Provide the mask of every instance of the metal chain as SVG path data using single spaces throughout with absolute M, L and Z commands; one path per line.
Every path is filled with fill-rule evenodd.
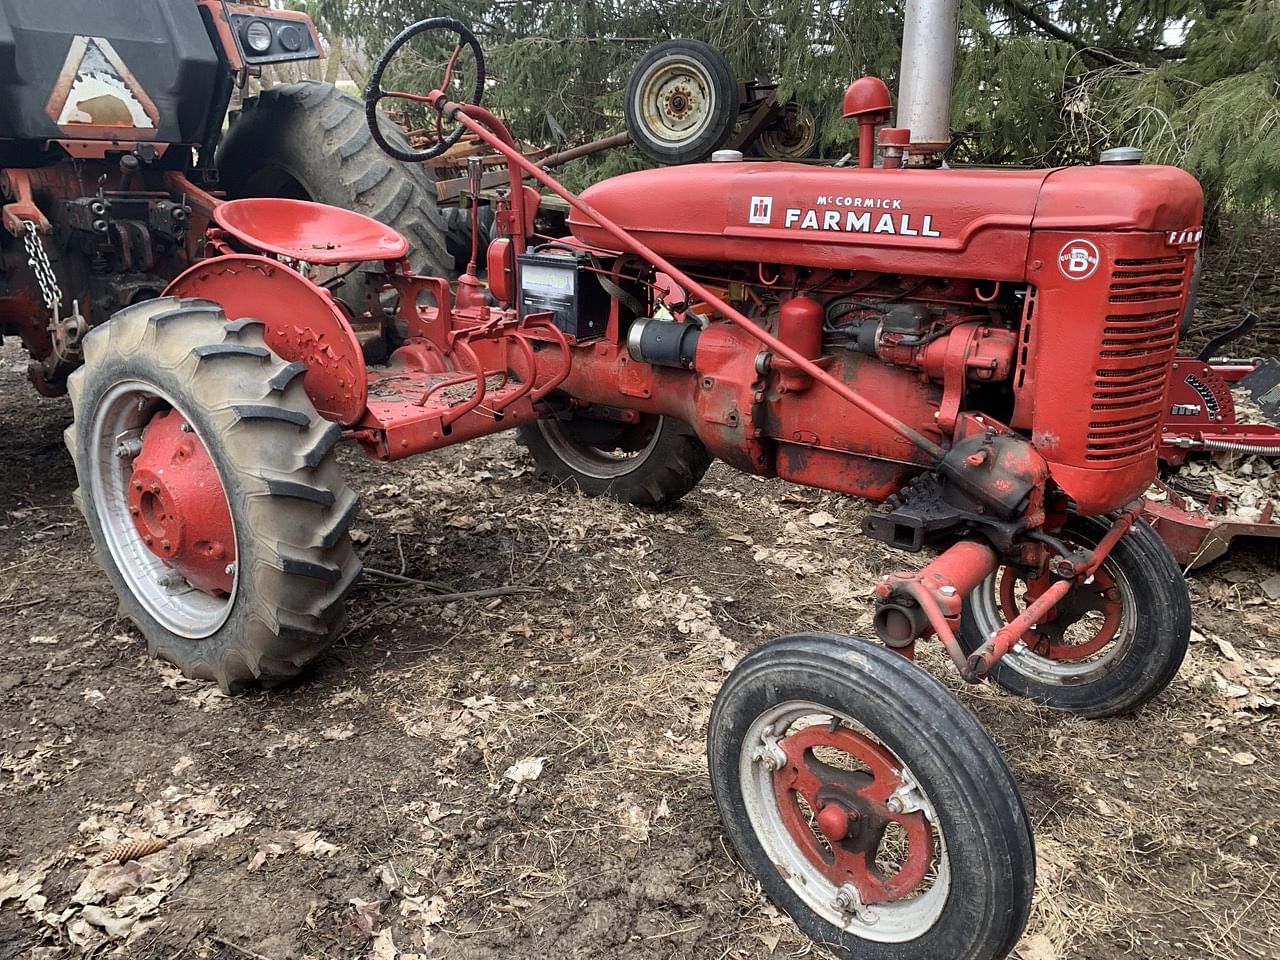
M 46 308 L 52 313 L 55 323 L 59 318 L 60 308 L 62 301 L 62 294 L 35 223 L 29 220 L 22 220 L 25 230 L 23 239 L 28 257 L 28 263 L 36 276 Z

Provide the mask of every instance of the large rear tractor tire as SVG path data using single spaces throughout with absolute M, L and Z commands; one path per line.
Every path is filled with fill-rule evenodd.
M 714 798 L 725 830 L 741 860 L 771 898 L 811 939 L 848 960 L 994 960 L 1008 956 L 1026 925 L 1034 889 L 1035 853 L 1031 827 L 1012 772 L 981 725 L 938 681 L 893 651 L 848 637 L 804 633 L 779 639 L 753 650 L 730 674 L 715 702 L 709 724 L 708 762 Z
M 448 230 L 445 211 L 437 206 L 433 182 L 423 166 L 395 161 L 378 148 L 369 130 L 362 101 L 324 82 L 303 81 L 272 87 L 245 102 L 240 116 L 234 121 L 217 152 L 216 163 L 221 185 L 231 197 L 277 197 L 311 200 L 364 213 L 398 230 L 410 243 L 409 263 L 416 274 L 451 276 L 455 260 L 445 247 Z M 384 117 L 380 126 L 389 141 L 405 149 L 409 147 L 401 129 Z
M 1191 604 L 1185 580 L 1168 547 L 1145 521 L 1139 520 L 1117 544 L 1089 583 L 1074 587 L 1044 620 L 997 662 L 989 677 L 1005 690 L 1044 705 L 1088 718 L 1103 718 L 1134 711 L 1164 690 L 1176 675 L 1185 657 L 1191 629 Z M 1047 577 L 1029 581 L 1017 567 L 1002 567 L 986 579 L 964 602 L 958 640 L 967 653 L 973 652 L 1048 586 Z M 1071 516 L 1058 535 L 1067 545 L 1093 547 L 1104 537 L 1111 523 L 1101 518 Z
M 692 429 L 675 418 L 643 413 L 635 425 L 582 418 L 547 418 L 517 429 L 517 440 L 527 448 L 542 472 L 557 481 L 569 483 L 588 496 L 608 496 L 640 507 L 661 507 L 674 503 L 695 488 L 711 464 L 712 457 Z
M 85 363 L 68 381 L 75 419 L 64 435 L 81 484 L 74 498 L 87 520 L 100 562 L 120 598 L 122 613 L 138 625 L 151 653 L 177 665 L 188 676 L 215 680 L 227 693 L 252 682 L 290 678 L 331 645 L 344 622 L 344 600 L 361 571 L 347 533 L 359 503 L 339 474 L 333 447 L 342 431 L 318 415 L 303 389 L 304 366 L 283 361 L 264 344 L 261 323 L 250 319 L 230 321 L 212 301 L 160 298 L 126 308 L 84 337 Z

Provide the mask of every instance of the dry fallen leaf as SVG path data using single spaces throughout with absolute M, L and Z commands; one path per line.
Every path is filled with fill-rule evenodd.
M 547 757 L 530 757 L 519 761 L 508 768 L 504 773 L 504 778 L 511 780 L 516 784 L 520 784 L 537 780 L 542 772 Z
M 1037 934 L 1028 938 L 1017 947 L 1017 956 L 1022 960 L 1058 960 L 1058 953 L 1052 941 L 1044 934 Z
M 1252 752 L 1239 752 L 1231 755 L 1231 761 L 1239 765 L 1250 766 L 1257 762 L 1257 758 Z
M 324 729 L 320 732 L 323 739 L 331 741 L 343 741 L 351 739 L 355 734 L 354 728 L 353 724 L 349 723 L 344 726 L 336 726 Z

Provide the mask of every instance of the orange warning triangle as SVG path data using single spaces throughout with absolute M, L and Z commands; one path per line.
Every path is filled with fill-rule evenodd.
M 152 137 L 159 122 L 159 114 L 154 104 L 106 38 L 77 35 L 73 40 L 47 106 L 47 113 L 62 130 L 71 135 L 92 136 L 104 128 L 114 131 L 130 130 L 133 136 Z

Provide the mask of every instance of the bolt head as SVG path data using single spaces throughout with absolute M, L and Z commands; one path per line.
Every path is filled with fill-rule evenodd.
M 904 805 L 900 797 L 892 796 L 887 800 L 886 805 L 887 809 L 892 813 L 898 814 L 903 812 L 904 808 Z
M 150 488 L 150 492 L 154 495 L 159 495 L 160 491 L 160 487 L 158 483 L 153 483 Z
M 167 550 L 171 549 L 171 544 L 169 540 L 166 539 L 161 542 L 162 549 Z
M 224 568 L 224 574 L 229 575 L 235 574 L 236 567 L 236 563 L 228 563 Z
M 944 585 L 939 588 L 940 594 L 947 597 L 954 597 L 957 593 L 957 589 L 952 585 Z

